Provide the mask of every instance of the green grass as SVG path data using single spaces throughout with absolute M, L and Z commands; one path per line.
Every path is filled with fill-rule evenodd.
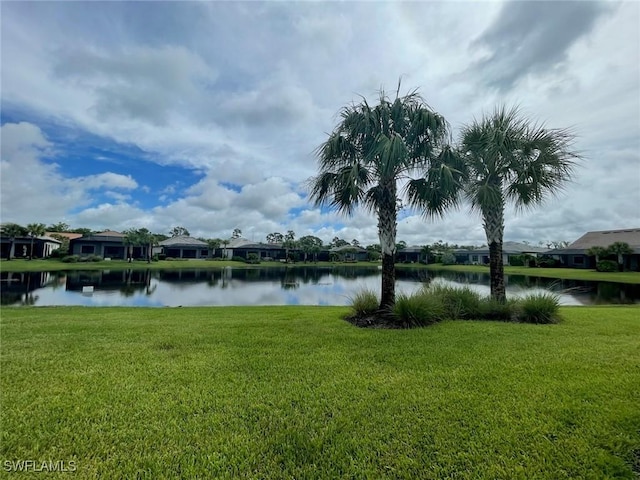
M 590 281 L 600 281 L 635 284 L 640 284 L 640 272 L 597 272 L 596 270 L 564 268 L 545 268 L 515 267 L 505 266 L 504 269 L 506 275 L 520 275 L 538 277 L 564 279 Z M 480 265 L 451 265 L 433 264 L 426 266 L 417 266 L 401 264 L 397 267 L 404 268 L 427 268 L 433 270 L 445 270 L 466 272 L 489 273 L 489 267 Z
M 28 459 L 76 462 L 75 478 L 248 478 L 569 479 L 637 478 L 632 469 L 640 470 L 640 308 L 628 307 L 562 308 L 563 322 L 554 326 L 467 321 L 443 322 L 424 329 L 406 330 L 358 329 L 340 319 L 348 309 L 332 307 L 190 308 L 160 309 L 60 307 L 56 308 L 3 308 L 0 320 L 1 346 L 1 409 L 0 476 L 24 478 L 4 472 L 5 462 Z
M 203 260 L 165 260 L 148 263 L 144 261 L 136 261 L 129 263 L 125 260 L 117 260 L 94 262 L 65 263 L 55 259 L 36 259 L 32 260 L 22 259 L 14 259 L 10 261 L 0 259 L 0 272 L 28 272 L 84 270 L 117 270 L 134 269 L 141 270 L 152 269 L 156 270 L 199 269 L 217 269 L 229 266 L 240 268 L 290 267 L 295 268 L 301 267 L 352 266 L 361 266 L 368 267 L 380 265 L 375 262 L 325 262 L 309 263 L 299 262 L 294 263 L 270 262 L 263 262 L 259 264 L 250 264 L 228 260 L 223 261 Z

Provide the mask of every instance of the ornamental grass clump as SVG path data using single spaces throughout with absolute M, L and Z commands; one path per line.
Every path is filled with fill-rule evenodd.
M 543 324 L 551 324 L 558 323 L 560 319 L 559 314 L 559 297 L 551 293 L 541 293 L 527 296 L 518 300 L 518 311 L 517 320 L 524 323 Z
M 393 314 L 396 318 L 397 322 L 406 328 L 415 327 L 427 326 L 443 320 L 447 318 L 447 310 L 442 300 L 441 296 L 434 294 L 426 289 L 410 295 L 399 294 L 393 309 Z
M 456 287 L 439 284 L 428 286 L 427 289 L 432 297 L 436 297 L 440 299 L 445 309 L 447 318 L 454 319 L 469 319 L 478 318 L 481 311 L 482 298 L 480 294 L 474 291 L 468 286 L 460 287 Z
M 480 309 L 478 319 L 498 321 L 516 321 L 518 317 L 520 299 L 508 299 L 503 302 L 501 302 L 488 296 L 483 298 L 480 304 Z
M 372 315 L 378 311 L 379 305 L 379 301 L 375 292 L 369 289 L 363 289 L 356 293 L 351 302 L 351 317 L 364 317 Z

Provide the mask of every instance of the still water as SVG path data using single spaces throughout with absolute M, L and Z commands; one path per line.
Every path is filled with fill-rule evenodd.
M 154 307 L 173 306 L 286 305 L 346 305 L 357 291 L 366 288 L 379 292 L 381 273 L 379 269 L 346 266 L 326 267 L 298 266 L 294 267 L 241 269 L 228 268 L 200 270 L 158 270 L 88 271 L 21 273 L 0 273 L 1 305 L 26 305 L 145 306 Z M 520 276 L 506 276 L 507 296 L 521 296 L 529 293 L 551 291 L 558 294 L 562 305 L 575 305 L 640 303 L 640 285 L 548 279 Z M 397 293 L 411 293 L 430 282 L 438 282 L 453 285 L 468 285 L 482 294 L 489 294 L 489 277 L 487 273 L 474 273 L 443 271 L 401 270 L 397 271 Z

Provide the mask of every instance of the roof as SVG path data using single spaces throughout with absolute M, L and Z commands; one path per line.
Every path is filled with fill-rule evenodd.
M 116 231 L 107 230 L 95 234 L 92 236 L 109 237 L 124 238 L 125 234 Z
M 261 250 L 285 250 L 285 247 L 280 243 L 246 243 L 239 246 L 232 247 L 236 249 Z M 294 248 L 289 250 L 295 250 Z
M 338 247 L 334 247 L 329 250 L 331 252 L 368 252 L 363 248 L 358 246 L 350 245 L 345 245 Z
M 508 241 L 503 243 L 503 254 L 512 255 L 519 255 L 525 253 L 544 253 L 548 251 L 548 248 L 537 247 L 517 242 Z M 474 254 L 489 255 L 489 247 L 481 247 L 472 250 L 470 249 L 460 249 L 454 250 L 454 254 Z
M 633 248 L 640 248 L 640 228 L 624 229 L 588 232 L 567 247 L 570 249 L 588 249 L 596 246 L 605 248 L 616 242 L 621 242 L 626 243 Z
M 159 242 L 159 246 L 174 247 L 182 246 L 195 247 L 200 247 L 209 248 L 207 243 L 192 237 L 186 236 L 176 236 Z
M 44 234 L 47 236 L 53 238 L 52 235 L 54 235 L 66 238 L 70 240 L 82 237 L 82 233 L 62 232 L 58 232 L 48 231 Z
M 71 242 L 109 242 L 122 243 L 125 237 L 126 236 L 122 233 L 108 230 L 106 231 L 87 236 L 83 236 L 75 239 L 71 239 Z
M 247 245 L 254 244 L 256 243 L 243 237 L 239 237 L 237 238 L 233 238 L 229 240 L 229 245 L 228 243 L 227 248 L 233 248 L 244 247 Z

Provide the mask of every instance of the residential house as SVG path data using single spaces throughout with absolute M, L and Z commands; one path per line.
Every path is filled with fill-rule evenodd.
M 503 243 L 503 265 L 510 265 L 510 258 L 514 256 L 528 255 L 533 256 L 543 255 L 548 249 L 517 242 L 508 241 Z M 456 263 L 463 264 L 481 264 L 479 265 L 489 264 L 490 251 L 488 247 L 481 247 L 476 249 L 458 249 L 453 252 L 456 258 Z
M 596 258 L 587 254 L 588 250 L 594 247 L 606 248 L 617 242 L 626 243 L 634 250 L 633 254 L 624 256 L 623 261 L 625 269 L 635 271 L 640 271 L 640 228 L 631 228 L 629 229 L 624 229 L 588 232 L 567 247 L 562 249 L 556 249 L 545 252 L 550 256 L 561 263 L 563 266 L 575 268 L 586 268 L 593 269 L 596 265 Z
M 368 253 L 367 250 L 361 247 L 352 245 L 345 245 L 338 247 L 334 247 L 328 250 L 331 256 L 336 256 L 340 261 L 351 262 L 363 261 L 367 261 L 368 257 Z
M 397 251 L 396 256 L 396 263 L 418 263 L 422 261 L 427 256 L 423 252 L 424 246 L 418 246 L 414 245 L 412 246 L 408 246 L 402 249 Z
M 175 236 L 167 239 L 158 243 L 166 257 L 190 259 L 205 259 L 209 257 L 209 247 L 207 243 L 189 236 Z
M 102 232 L 70 240 L 69 249 L 69 254 L 74 255 L 84 256 L 95 255 L 103 258 L 118 259 L 127 259 L 127 248 L 124 243 L 125 235 L 119 232 L 107 230 Z M 142 256 L 140 247 L 138 247 L 138 252 L 132 252 L 140 254 L 136 256 Z
M 0 237 L 0 256 L 4 259 L 8 257 L 11 249 L 11 258 L 29 258 L 32 244 L 33 244 L 33 258 L 45 258 L 50 256 L 53 251 L 59 248 L 63 243 L 59 240 L 45 235 L 37 237 L 24 236 L 16 237 L 11 243 L 11 238 L 4 236 Z

